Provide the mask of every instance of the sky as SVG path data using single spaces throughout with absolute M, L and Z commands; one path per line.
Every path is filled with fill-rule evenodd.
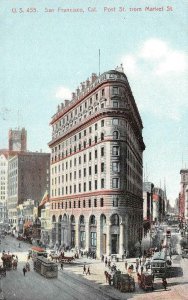
M 188 39 L 187 34 L 188 22 L 186 1 L 172 0 L 83 0 L 0 0 L 0 148 L 8 148 L 8 132 L 9 128 L 25 127 L 28 133 L 28 150 L 50 152 L 48 146 L 51 136 L 50 120 L 56 111 L 57 105 L 65 99 L 69 98 L 71 93 L 94 72 L 99 73 L 99 48 L 101 53 L 100 66 L 101 73 L 114 68 L 122 63 L 127 76 L 144 125 L 143 136 L 146 147 L 143 164 L 145 180 L 150 181 L 163 188 L 165 183 L 168 197 L 173 204 L 180 190 L 180 168 L 188 168 L 188 104 L 187 97 L 188 93 L 186 80 L 188 71 L 187 46 Z M 62 9 L 80 9 L 82 12 L 62 12 Z M 145 10 L 146 7 L 154 8 L 154 11 Z M 121 6 L 125 12 L 119 12 Z

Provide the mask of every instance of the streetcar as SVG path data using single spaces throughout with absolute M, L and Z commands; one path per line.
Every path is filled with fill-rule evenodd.
M 167 255 L 165 250 L 159 252 L 155 252 L 153 257 L 151 261 L 151 271 L 153 276 L 157 278 L 166 278 L 167 272 Z
M 48 254 L 45 249 L 44 249 L 40 247 L 34 246 L 30 249 L 32 250 L 29 250 L 29 256 L 30 254 L 33 259 L 36 258 L 40 256 L 42 256 L 47 258 Z

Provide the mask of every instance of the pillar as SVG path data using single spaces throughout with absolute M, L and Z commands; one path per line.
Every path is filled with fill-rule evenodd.
M 89 220 L 86 220 L 85 223 L 85 249 L 88 251 L 90 247 L 90 231 Z
M 80 227 L 79 223 L 79 219 L 74 221 L 76 222 L 75 226 L 75 246 L 78 250 L 80 248 L 79 239 L 80 238 L 79 231 Z
M 107 256 L 111 255 L 111 224 L 109 221 L 107 224 L 107 251 L 106 252 Z
M 125 226 L 123 222 L 120 224 L 120 228 L 119 243 L 119 253 L 121 257 L 124 253 L 124 226 Z
M 101 217 L 97 218 L 97 227 L 96 231 L 97 235 L 97 239 L 96 252 L 97 258 L 100 258 L 102 254 L 102 234 L 101 225 L 100 218 Z

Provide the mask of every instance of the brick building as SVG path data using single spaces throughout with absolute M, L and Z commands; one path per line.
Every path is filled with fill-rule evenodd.
M 8 172 L 8 199 L 7 203 L 9 223 L 14 227 L 18 229 L 20 221 L 24 221 L 18 219 L 17 210 L 17 206 L 24 203 L 28 199 L 32 199 L 36 201 L 40 202 L 46 190 L 50 189 L 50 153 L 26 152 L 18 152 L 16 155 L 9 159 Z
M 142 172 L 142 155 L 145 148 L 142 136 L 142 122 L 126 76 L 121 68 L 106 72 L 99 76 L 93 73 L 91 78 L 82 83 L 73 95 L 71 101 L 65 100 L 64 104 L 59 105 L 57 111 L 51 120 L 52 132 L 52 139 L 49 144 L 51 151 L 51 220 L 52 224 L 51 243 L 80 248 L 96 252 L 98 257 L 104 254 L 123 254 L 126 248 L 130 250 L 137 241 L 141 240 L 143 223 Z

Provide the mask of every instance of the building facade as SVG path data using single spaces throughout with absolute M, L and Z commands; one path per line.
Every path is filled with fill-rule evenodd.
M 181 169 L 180 172 L 181 180 L 180 185 L 179 202 L 178 200 L 179 217 L 181 222 L 183 222 L 188 221 L 188 169 Z
M 96 252 L 97 256 L 115 254 L 123 254 L 125 250 L 131 249 L 136 241 L 141 240 L 143 224 L 142 171 L 142 154 L 145 148 L 142 136 L 143 125 L 133 96 L 127 78 L 122 69 L 105 72 L 99 76 L 92 74 L 91 78 L 82 83 L 80 88 L 73 95 L 71 101 L 65 100 L 64 104 L 59 105 L 57 112 L 52 118 L 51 122 L 52 130 L 52 139 L 49 144 L 51 151 L 51 220 L 52 224 L 51 239 L 52 244 L 63 245 Z
M 165 220 L 166 204 L 167 199 L 166 198 L 166 193 L 162 188 L 158 187 L 154 187 L 153 190 L 153 218 L 154 222 L 159 223 L 163 222 Z
M 143 185 L 143 211 L 144 229 L 144 233 L 146 234 L 147 232 L 151 227 L 153 220 L 153 192 L 154 184 L 150 182 L 144 182 Z
M 22 216 L 18 217 L 17 207 L 22 204 L 28 199 L 32 199 L 39 203 L 46 190 L 50 190 L 50 153 L 26 152 L 18 152 L 15 156 L 9 159 L 8 172 L 8 199 L 7 203 L 9 224 L 17 229 L 23 226 L 23 220 Z
M 8 156 L 6 152 L 0 150 L 0 224 L 4 224 L 7 223 L 7 200 L 8 188 L 7 190 L 8 184 Z

